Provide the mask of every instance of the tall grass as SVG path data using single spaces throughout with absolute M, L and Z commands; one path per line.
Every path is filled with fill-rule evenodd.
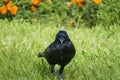
M 120 29 L 119 25 L 112 25 L 108 28 L 102 27 L 104 26 L 99 24 L 95 27 L 91 29 L 87 28 L 83 28 L 84 26 L 78 29 L 77 28 L 63 27 L 54 27 L 56 26 L 53 22 L 45 24 L 38 23 L 34 24 L 31 24 L 23 21 L 21 22 L 14 20 L 10 22 L 6 20 L 5 21 L 1 20 L 0 21 L 0 80 L 57 80 L 50 72 L 49 64 L 48 64 L 46 60 L 42 58 L 37 59 L 39 58 L 35 55 L 40 51 L 42 51 L 53 41 L 56 34 L 59 30 L 63 29 L 67 31 L 71 39 L 75 45 L 77 51 L 75 56 L 71 62 L 65 67 L 63 74 L 65 80 L 120 80 L 120 51 L 119 53 L 120 47 Z M 58 69 L 58 66 L 55 68 Z

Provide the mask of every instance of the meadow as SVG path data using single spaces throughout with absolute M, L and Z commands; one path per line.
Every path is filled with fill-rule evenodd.
M 82 25 L 78 25 L 81 27 L 77 28 L 67 27 L 63 27 L 60 25 L 56 26 L 57 23 L 53 22 L 49 22 L 45 24 L 43 24 L 40 20 L 38 23 L 32 24 L 23 20 L 14 20 L 10 21 L 6 20 L 0 20 L 0 80 L 58 80 L 56 77 L 51 74 L 49 65 L 45 59 L 43 58 L 39 58 L 37 57 L 37 53 L 44 50 L 54 39 L 57 32 L 62 29 L 67 31 L 76 48 L 76 54 L 74 58 L 72 60 L 65 68 L 63 73 L 64 79 L 65 80 L 120 80 L 120 26 L 119 24 L 109 25 L 109 27 L 105 27 L 103 24 L 99 24 L 92 28 L 87 28 Z M 58 69 L 59 65 L 55 68 Z

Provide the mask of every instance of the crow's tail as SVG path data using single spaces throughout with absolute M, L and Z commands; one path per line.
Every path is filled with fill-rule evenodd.
M 39 54 L 38 52 L 38 57 L 44 57 L 44 55 L 41 51 Z

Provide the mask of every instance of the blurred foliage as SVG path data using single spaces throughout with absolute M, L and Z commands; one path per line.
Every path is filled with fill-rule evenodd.
M 9 13 L 8 13 L 4 15 L 0 14 L 0 18 L 2 19 L 6 18 L 10 20 L 15 19 L 13 18 L 20 19 L 25 19 L 31 22 L 35 22 L 40 20 L 41 18 L 44 21 L 52 16 L 54 17 L 56 15 L 60 17 L 61 24 L 71 26 L 78 26 L 83 23 L 88 26 L 90 26 L 90 27 L 100 23 L 109 25 L 111 24 L 115 24 L 115 23 L 119 24 L 120 16 L 120 2 L 117 0 L 103 0 L 105 1 L 99 0 L 59 0 L 61 1 L 53 0 L 20 0 L 11 0 L 13 3 L 13 5 L 18 7 L 18 11 L 17 11 L 16 15 L 12 15 Z M 4 1 L 0 1 L 0 6 L 1 8 L 4 3 L 5 5 L 5 1 L 10 1 L 8 0 L 2 0 Z M 37 4 L 33 4 L 32 1 L 40 1 Z M 33 6 L 33 8 L 30 7 Z M 97 2 L 99 3 L 96 3 Z

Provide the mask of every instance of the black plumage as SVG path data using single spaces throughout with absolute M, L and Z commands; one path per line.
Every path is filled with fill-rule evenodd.
M 76 51 L 74 46 L 69 37 L 66 31 L 62 30 L 60 30 L 56 35 L 55 40 L 46 48 L 44 52 L 42 52 L 38 53 L 38 57 L 42 57 L 46 58 L 47 62 L 51 65 L 51 72 L 57 76 L 58 78 L 62 78 L 62 75 L 61 75 L 65 66 L 67 65 L 65 64 L 68 64 L 74 56 L 75 55 L 75 51 Z M 56 74 L 54 68 L 56 64 L 60 65 L 61 67 L 59 73 L 60 74 Z

